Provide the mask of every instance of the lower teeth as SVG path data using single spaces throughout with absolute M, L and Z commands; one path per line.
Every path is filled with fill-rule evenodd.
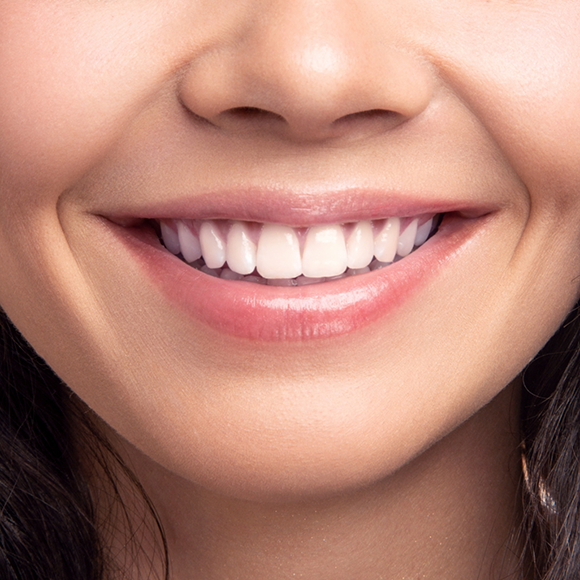
M 364 274 L 388 266 L 392 262 L 386 263 L 374 259 L 367 267 L 359 269 L 347 269 L 343 274 L 336 276 L 324 278 L 314 278 L 303 276 L 290 279 L 267 279 L 263 277 L 255 271 L 249 275 L 242 275 L 235 272 L 226 267 L 216 269 L 212 269 L 207 266 L 202 258 L 188 265 L 208 275 L 228 280 L 237 281 L 241 281 L 265 285 L 285 287 L 292 287 L 316 284 L 341 279 L 346 277 Z

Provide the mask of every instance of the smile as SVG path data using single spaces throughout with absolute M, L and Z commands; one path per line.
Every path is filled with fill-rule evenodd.
M 103 235 L 112 234 L 129 253 L 128 259 L 138 262 L 158 299 L 189 317 L 197 328 L 206 327 L 223 335 L 259 341 L 288 341 L 333 338 L 350 333 L 400 312 L 412 297 L 428 288 L 447 264 L 456 262 L 474 246 L 470 241 L 486 230 L 486 224 L 498 208 L 461 201 L 436 200 L 429 196 L 389 195 L 372 191 L 334 192 L 318 195 L 315 200 L 292 193 L 258 192 L 216 192 L 119 212 L 101 221 Z
M 158 220 L 161 239 L 168 250 L 202 272 L 223 279 L 279 286 L 300 286 L 319 283 L 365 273 L 382 268 L 405 257 L 426 242 L 436 229 L 440 216 L 429 214 L 413 217 L 392 217 L 376 220 L 365 220 L 344 224 L 330 224 L 307 227 L 293 227 L 280 224 L 225 220 Z

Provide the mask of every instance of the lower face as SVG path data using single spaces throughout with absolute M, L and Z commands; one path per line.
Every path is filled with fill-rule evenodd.
M 8 17 L 0 25 L 0 67 L 4 72 L 0 112 L 0 251 L 3 266 L 0 303 L 31 344 L 82 399 L 127 440 L 170 471 L 212 489 L 246 498 L 334 492 L 371 483 L 397 470 L 481 409 L 511 381 L 557 328 L 578 297 L 580 261 L 580 139 L 580 78 L 565 65 L 580 58 L 577 36 L 580 10 L 566 3 L 529 2 L 534 6 L 457 5 L 453 0 L 411 4 L 393 20 L 383 2 L 361 2 L 355 20 L 346 3 L 337 2 L 330 27 L 323 13 L 273 2 L 254 27 L 252 2 L 233 8 L 224 2 L 126 2 L 122 5 L 8 0 L 1 5 Z M 414 70 L 410 103 L 383 92 L 372 59 L 396 69 L 399 58 Z M 233 64 L 261 87 L 270 87 L 266 103 L 245 87 L 214 92 L 203 65 L 214 75 Z M 353 109 L 350 97 L 325 101 L 335 82 L 359 84 L 364 74 L 367 90 Z M 302 36 L 311 34 L 341 73 L 310 63 Z M 284 58 L 304 64 L 282 77 L 273 74 Z M 367 51 L 367 39 L 377 37 L 385 51 Z M 282 13 L 288 23 L 282 34 L 273 34 Z M 231 43 L 244 30 L 248 42 Z

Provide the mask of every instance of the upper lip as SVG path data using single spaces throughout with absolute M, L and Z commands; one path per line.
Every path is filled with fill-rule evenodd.
M 466 218 L 478 218 L 499 208 L 497 204 L 454 199 L 446 199 L 427 193 L 413 193 L 372 189 L 354 188 L 301 193 L 276 189 L 249 188 L 245 189 L 230 189 L 179 197 L 169 201 L 165 200 L 146 204 L 140 208 L 138 203 L 130 209 L 96 212 L 118 223 L 128 223 L 136 219 L 230 219 L 268 223 L 281 223 L 298 227 L 324 224 L 343 223 L 369 219 L 377 219 L 394 216 L 403 217 L 454 212 Z

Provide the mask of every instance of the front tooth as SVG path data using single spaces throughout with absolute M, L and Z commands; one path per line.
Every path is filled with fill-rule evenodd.
M 323 277 L 330 277 L 342 274 L 347 269 L 347 253 L 343 230 L 341 226 L 337 225 L 324 225 L 310 228 L 306 237 L 302 261 L 302 269 L 305 276 L 314 278 Z
M 168 224 L 163 221 L 160 221 L 160 225 L 161 233 L 164 244 L 168 250 L 172 253 L 176 255 L 180 253 L 181 249 L 179 240 L 178 235 Z
M 272 279 L 285 279 L 297 277 L 302 273 L 302 263 L 300 255 L 299 240 L 292 227 L 276 224 L 264 224 L 257 247 L 256 265 L 259 274 L 265 278 Z
M 418 220 L 417 218 L 413 220 L 399 237 L 397 250 L 397 254 L 402 257 L 406 256 L 412 251 L 417 231 Z
M 203 257 L 209 269 L 214 269 L 221 268 L 225 262 L 226 254 L 226 244 L 216 223 L 210 220 L 202 223 L 199 236 Z
M 414 245 L 418 247 L 424 243 L 428 238 L 432 228 L 433 218 L 431 218 L 425 223 L 418 227 L 415 239 Z
M 228 265 L 231 270 L 240 274 L 247 275 L 253 272 L 256 266 L 256 244 L 250 239 L 248 226 L 241 222 L 234 222 L 229 231 L 227 238 L 227 248 L 226 252 Z
M 374 246 L 374 254 L 378 261 L 387 263 L 393 261 L 396 255 L 400 228 L 400 219 L 397 217 L 392 217 L 387 220 L 377 236 L 375 237 Z
M 374 252 L 374 247 L 373 234 L 371 222 L 367 221 L 363 221 L 357 223 L 346 244 L 347 256 L 347 264 L 349 268 L 356 269 L 363 268 L 369 265 L 373 258 Z
M 201 246 L 198 238 L 183 221 L 179 220 L 177 223 L 178 236 L 182 255 L 187 262 L 191 263 L 201 258 L 202 254 Z

